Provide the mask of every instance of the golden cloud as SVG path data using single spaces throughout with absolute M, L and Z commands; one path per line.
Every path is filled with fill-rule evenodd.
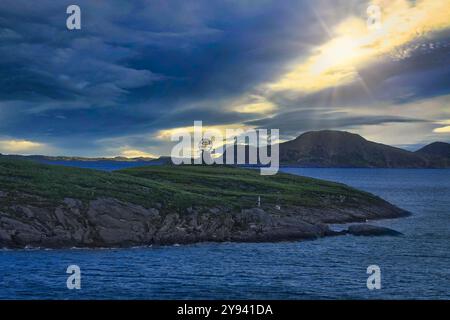
M 157 158 L 157 156 L 153 154 L 145 152 L 140 150 L 134 149 L 129 149 L 121 151 L 121 156 L 123 156 L 129 158 L 145 157 L 152 158 Z
M 271 113 L 277 109 L 276 105 L 266 99 L 265 97 L 257 95 L 249 95 L 234 102 L 231 106 L 231 110 L 235 112 L 244 113 L 268 114 Z
M 443 127 L 435 128 L 433 131 L 433 132 L 438 133 L 450 133 L 450 120 L 443 120 L 445 121 L 440 121 L 437 123 L 443 125 Z
M 288 90 L 310 92 L 348 83 L 356 80 L 358 76 L 356 69 L 361 66 L 369 63 L 380 56 L 392 53 L 397 48 L 403 46 L 416 39 L 425 36 L 431 32 L 445 29 L 450 27 L 450 6 L 447 0 L 418 0 L 414 3 L 406 0 L 379 0 L 371 2 L 381 8 L 381 24 L 379 29 L 373 31 L 368 27 L 366 17 L 349 17 L 337 26 L 333 31 L 333 38 L 314 50 L 308 58 L 293 66 L 290 71 L 283 75 L 276 81 L 267 86 L 269 90 L 277 91 Z
M 21 152 L 29 152 L 35 150 L 44 146 L 43 144 L 25 140 L 0 140 L 0 149 L 4 152 L 8 153 Z
M 450 133 L 450 126 L 445 126 L 443 127 L 437 128 L 433 130 L 433 132 L 438 133 Z

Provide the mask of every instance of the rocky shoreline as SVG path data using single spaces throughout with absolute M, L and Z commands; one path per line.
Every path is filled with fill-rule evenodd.
M 407 212 L 374 195 L 339 183 L 281 173 L 274 176 L 262 176 L 254 170 L 222 166 L 150 166 L 110 172 L 48 165 L 14 159 L 0 159 L 0 248 L 22 248 L 29 247 L 52 248 L 98 248 L 182 244 L 201 242 L 267 242 L 308 239 L 345 234 L 330 229 L 329 224 L 346 223 L 406 216 Z M 362 234 L 385 232 L 379 230 L 355 228 L 354 232 Z
M 0 208 L 0 248 L 22 248 L 29 247 L 52 248 L 96 248 L 183 244 L 202 242 L 270 242 L 312 239 L 349 233 L 353 232 L 337 232 L 330 229 L 328 224 L 359 222 L 370 220 L 403 217 L 409 213 L 380 199 L 375 203 L 358 207 L 340 207 L 333 205 L 318 208 L 295 206 L 286 207 L 279 210 L 269 207 L 243 209 L 238 212 L 225 208 L 216 207 L 210 208 L 190 207 L 180 212 L 166 210 L 160 206 L 149 208 L 111 198 L 100 198 L 86 202 L 71 198 L 65 198 L 58 206 L 53 206 L 43 199 L 34 196 L 22 195 L 28 197 L 27 204 L 14 204 Z M 373 230 L 375 236 L 380 230 Z

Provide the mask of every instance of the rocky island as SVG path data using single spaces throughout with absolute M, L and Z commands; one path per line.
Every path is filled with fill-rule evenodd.
M 26 160 L 0 158 L 0 247 L 9 248 L 40 247 L 51 248 L 86 247 L 121 247 L 142 245 L 181 244 L 208 241 L 222 242 L 227 241 L 254 242 L 308 239 L 337 234 L 327 226 L 331 223 L 344 223 L 405 216 L 407 212 L 373 195 L 341 184 L 281 173 L 274 176 L 260 176 L 257 170 L 218 166 L 149 166 L 109 172 L 41 164 Z

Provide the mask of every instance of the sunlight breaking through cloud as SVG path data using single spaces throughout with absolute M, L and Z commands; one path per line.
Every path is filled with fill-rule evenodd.
M 290 71 L 283 75 L 275 82 L 268 84 L 268 89 L 274 91 L 291 90 L 295 91 L 312 92 L 331 87 L 349 83 L 357 79 L 357 67 L 366 66 L 379 57 L 390 53 L 395 49 L 419 38 L 424 38 L 432 32 L 450 27 L 450 8 L 447 1 L 423 0 L 414 3 L 404 0 L 385 1 L 380 0 L 372 2 L 382 8 L 382 21 L 380 30 L 371 31 L 367 26 L 365 17 L 348 17 L 333 30 L 334 37 L 319 47 L 305 60 L 292 67 Z

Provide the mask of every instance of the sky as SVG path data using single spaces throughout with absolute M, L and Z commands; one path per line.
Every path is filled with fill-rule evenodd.
M 379 0 L 370 1 L 348 0 L 229 0 L 225 1 L 149 0 L 122 1 L 62 0 L 0 0 L 0 152 L 6 154 L 37 154 L 79 156 L 149 156 L 168 155 L 174 143 L 170 141 L 171 133 L 192 127 L 194 121 L 203 121 L 203 127 L 222 130 L 226 128 L 279 128 L 282 140 L 291 139 L 306 131 L 329 129 L 351 131 L 374 141 L 413 149 L 433 141 L 450 141 L 450 4 L 448 0 Z M 81 30 L 68 30 L 66 7 L 77 4 L 81 10 Z M 373 5 L 380 9 L 379 19 L 373 20 Z

